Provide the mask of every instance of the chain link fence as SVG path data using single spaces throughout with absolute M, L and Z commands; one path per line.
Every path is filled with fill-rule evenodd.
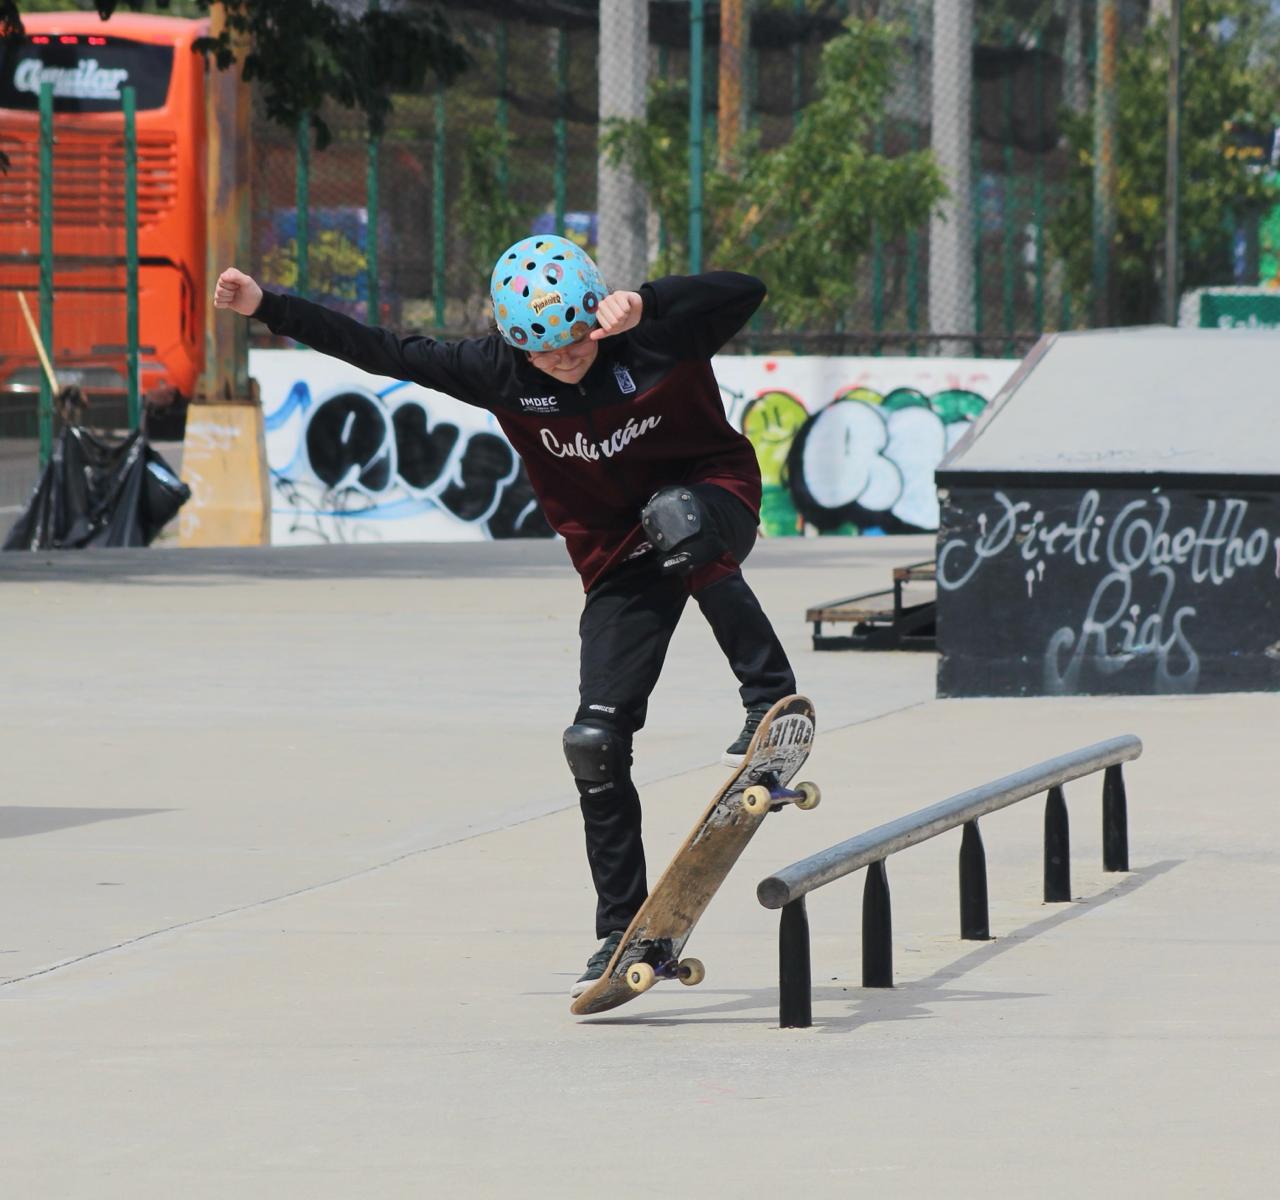
M 1080 175 L 1099 146 L 1120 174 L 1133 168 L 1122 111 L 1101 142 L 1093 110 L 1099 62 L 1112 62 L 1107 111 L 1115 111 L 1114 59 L 1169 18 L 1170 0 L 1047 0 L 1034 4 L 941 0 L 611 0 L 610 4 L 461 1 L 448 11 L 475 58 L 472 68 L 447 90 L 398 98 L 387 131 L 373 150 L 361 117 L 335 108 L 324 113 L 335 139 L 321 152 L 296 131 L 256 122 L 255 265 L 264 280 L 399 328 L 463 334 L 485 329 L 488 270 L 501 247 L 530 232 L 564 232 L 598 257 L 612 286 L 631 287 L 658 271 L 747 266 L 756 243 L 724 236 L 735 188 L 748 191 L 755 157 L 787 145 L 816 97 L 824 53 L 854 19 L 891 24 L 896 50 L 887 95 L 869 137 L 868 189 L 877 188 L 877 163 L 931 149 L 949 191 L 928 218 L 894 229 L 892 196 L 876 211 L 865 248 L 829 319 L 783 323 L 768 307 L 735 344 L 752 351 L 1017 355 L 1045 330 L 1159 319 L 1164 278 L 1157 265 L 1143 285 L 1128 283 L 1107 257 L 1129 235 L 1114 226 L 1115 171 L 1093 171 L 1112 192 L 1100 192 Z M 1250 210 L 1222 216 L 1217 258 L 1200 253 L 1199 276 L 1184 283 L 1252 284 L 1266 271 L 1270 220 L 1255 202 Z M 617 121 L 642 122 L 648 113 L 647 160 L 605 151 Z M 688 120 L 700 95 L 701 122 Z

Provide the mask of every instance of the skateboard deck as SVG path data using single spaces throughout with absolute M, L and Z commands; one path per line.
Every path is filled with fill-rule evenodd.
M 658 980 L 677 978 L 690 985 L 702 981 L 702 965 L 693 959 L 680 960 L 681 951 L 702 914 L 766 815 L 787 802 L 811 809 L 820 799 L 817 786 L 805 783 L 793 790 L 788 786 L 809 756 L 815 733 L 814 709 L 808 698 L 796 694 L 779 700 L 762 720 L 743 759 L 711 801 L 630 924 L 603 975 L 571 1003 L 571 1013 L 584 1015 L 606 1011 L 638 997 Z

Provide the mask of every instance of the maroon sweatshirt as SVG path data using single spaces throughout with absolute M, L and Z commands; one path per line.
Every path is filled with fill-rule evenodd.
M 267 293 L 255 315 L 273 331 L 374 374 L 415 382 L 491 412 L 524 462 L 532 488 L 550 525 L 562 535 L 585 588 L 646 545 L 638 523 L 640 509 L 658 489 L 672 484 L 713 483 L 739 497 L 758 517 L 762 482 L 754 448 L 727 420 L 709 360 L 746 322 L 766 295 L 762 281 L 736 272 L 714 272 L 698 276 L 662 278 L 642 285 L 643 317 L 634 329 L 600 340 L 598 357 L 579 384 L 565 384 L 531 366 L 525 354 L 495 335 L 449 342 L 418 336 L 401 337 L 293 296 Z

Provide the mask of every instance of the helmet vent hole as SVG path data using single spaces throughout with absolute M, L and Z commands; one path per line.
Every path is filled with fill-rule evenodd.
M 571 306 L 566 310 L 565 319 L 568 322 L 573 322 L 576 315 L 576 307 Z

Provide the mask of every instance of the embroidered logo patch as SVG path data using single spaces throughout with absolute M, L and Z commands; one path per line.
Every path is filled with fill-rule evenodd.
M 619 388 L 623 394 L 630 394 L 636 391 L 636 385 L 627 368 L 621 364 L 614 364 L 613 372 Z

